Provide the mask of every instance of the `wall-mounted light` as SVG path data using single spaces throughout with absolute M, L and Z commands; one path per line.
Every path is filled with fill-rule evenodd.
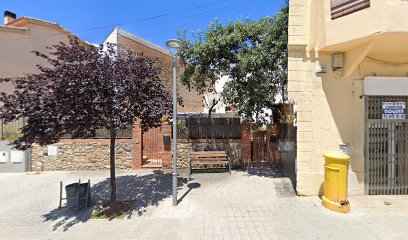
M 316 66 L 315 72 L 318 74 L 325 73 L 327 73 L 327 69 L 326 66 L 321 65 L 317 65 L 319 66 Z
M 332 67 L 333 71 L 335 71 L 339 69 L 342 69 L 343 67 L 343 53 L 338 53 L 340 54 L 333 54 L 332 57 Z

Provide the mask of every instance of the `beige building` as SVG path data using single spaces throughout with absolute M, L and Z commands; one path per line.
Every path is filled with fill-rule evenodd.
M 7 78 L 20 77 L 29 74 L 37 73 L 38 69 L 36 65 L 40 64 L 45 66 L 48 64 L 43 58 L 35 56 L 32 51 L 37 50 L 44 53 L 48 52 L 47 46 L 51 46 L 60 42 L 69 42 L 68 36 L 75 36 L 56 23 L 50 22 L 29 17 L 21 17 L 17 18 L 16 14 L 6 11 L 4 14 L 4 24 L 0 26 L 0 78 Z M 12 137 L 23 124 L 22 120 L 7 124 L 3 124 L 0 118 L 0 139 Z M 0 83 L 0 92 L 12 92 L 11 84 L 7 83 Z
M 289 81 L 288 85 L 289 99 L 295 102 L 297 107 L 297 141 L 296 176 L 297 190 L 300 195 L 311 195 L 322 194 L 324 175 L 324 161 L 322 154 L 327 151 L 339 149 L 339 145 L 343 144 L 343 148 L 350 153 L 351 158 L 349 172 L 349 194 L 408 194 L 408 125 L 406 109 L 408 98 L 408 2 L 401 0 L 290 0 L 289 37 Z
M 48 52 L 47 46 L 51 46 L 62 41 L 67 43 L 68 39 L 68 36 L 74 36 L 58 24 L 29 17 L 22 17 L 16 18 L 16 15 L 10 12 L 6 11 L 4 17 L 4 25 L 0 25 L 0 77 L 16 77 L 28 74 L 36 73 L 38 70 L 36 66 L 38 64 L 48 64 L 43 59 L 34 55 L 32 51 L 37 50 L 41 52 Z

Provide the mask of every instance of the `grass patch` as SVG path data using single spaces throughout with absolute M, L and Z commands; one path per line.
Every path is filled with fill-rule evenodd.
M 110 203 L 103 205 L 102 209 L 94 211 L 91 216 L 90 219 L 106 219 L 110 220 L 115 219 L 123 219 L 124 217 L 129 215 L 129 212 L 132 206 L 133 206 L 134 200 L 127 200 L 125 201 L 117 202 L 113 205 Z

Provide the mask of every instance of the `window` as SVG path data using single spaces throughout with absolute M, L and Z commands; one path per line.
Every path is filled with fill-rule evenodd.
M 341 17 L 355 12 L 366 8 L 370 7 L 370 0 L 331 0 L 331 20 L 336 19 Z

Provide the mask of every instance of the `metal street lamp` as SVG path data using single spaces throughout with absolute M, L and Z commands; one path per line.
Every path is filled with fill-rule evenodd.
M 176 78 L 177 70 L 177 58 L 175 54 L 171 51 L 171 47 L 177 51 L 180 47 L 180 43 L 178 40 L 172 39 L 167 41 L 166 40 L 166 45 L 168 48 L 173 60 L 173 166 L 172 181 L 173 179 L 172 185 L 173 189 L 172 192 L 173 202 L 173 206 L 177 206 L 177 82 Z

